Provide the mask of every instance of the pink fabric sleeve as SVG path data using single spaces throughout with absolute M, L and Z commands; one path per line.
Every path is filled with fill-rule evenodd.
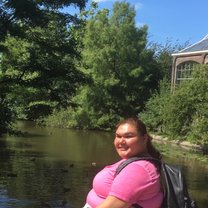
M 125 167 L 115 178 L 112 184 L 111 189 L 109 193 L 109 195 L 114 196 L 120 199 L 133 204 L 134 203 L 155 197 L 153 196 L 160 191 L 159 175 L 157 173 L 155 166 L 146 161 L 141 161 L 138 163 L 139 162 L 134 162 Z

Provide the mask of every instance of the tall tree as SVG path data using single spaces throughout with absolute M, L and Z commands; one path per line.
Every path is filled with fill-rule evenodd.
M 77 111 L 77 117 L 85 117 L 87 121 L 86 124 L 91 128 L 95 127 L 102 128 L 109 127 L 120 116 L 135 116 L 143 109 L 145 101 L 150 97 L 152 91 L 157 87 L 160 76 L 156 63 L 154 60 L 154 52 L 146 48 L 147 42 L 147 26 L 138 29 L 135 25 L 135 10 L 129 3 L 121 2 L 123 3 L 115 2 L 112 14 L 106 9 L 97 12 L 89 19 L 86 25 L 83 41 L 84 43 L 84 48 L 82 52 L 82 56 L 81 69 L 86 75 L 90 77 L 91 81 L 88 85 L 82 88 L 74 99 L 80 106 Z M 78 125 L 82 125 L 80 121 Z
M 65 106 L 67 101 L 74 92 L 77 87 L 83 80 L 83 75 L 75 69 L 75 61 L 79 56 L 78 47 L 78 43 L 73 34 L 74 28 L 79 27 L 82 21 L 77 14 L 71 14 L 64 12 L 63 7 L 74 6 L 79 9 L 83 9 L 86 2 L 85 0 L 69 0 L 53 1 L 43 0 L 39 1 L 33 0 L 6 0 L 0 2 L 0 27 L 1 25 L 0 40 L 1 61 L 0 70 L 0 83 L 2 90 L 0 91 L 1 103 L 3 103 L 13 88 L 17 86 L 21 89 L 31 87 L 38 89 L 41 95 L 37 97 L 33 95 L 33 99 L 54 101 L 58 102 L 61 106 Z

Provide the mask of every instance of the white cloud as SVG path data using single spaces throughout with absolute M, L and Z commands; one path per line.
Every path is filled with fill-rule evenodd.
M 139 2 L 137 2 L 136 4 L 135 2 L 134 8 L 135 6 L 135 10 L 139 10 L 139 9 L 143 8 L 143 4 Z
M 145 25 L 145 23 L 140 22 L 136 22 L 136 27 L 139 28 Z

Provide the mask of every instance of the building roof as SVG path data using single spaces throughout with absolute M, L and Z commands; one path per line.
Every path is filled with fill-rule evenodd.
M 191 54 L 195 53 L 206 52 L 204 51 L 208 52 L 208 35 L 206 35 L 203 39 L 193 44 L 178 52 L 179 53 L 172 54 L 174 57 L 174 55 Z

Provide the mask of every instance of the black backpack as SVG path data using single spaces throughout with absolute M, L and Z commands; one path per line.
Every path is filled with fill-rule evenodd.
M 185 180 L 181 166 L 176 165 L 172 165 L 164 163 L 154 158 L 150 157 L 133 157 L 126 160 L 122 163 L 120 164 L 116 170 L 115 176 L 120 173 L 120 171 L 124 168 L 129 164 L 135 161 L 142 160 L 147 160 L 151 162 L 157 166 L 159 171 L 160 171 L 161 181 L 163 187 L 164 195 L 164 199 L 161 208 L 197 208 L 196 202 L 192 200 L 189 196 Z M 136 208 L 143 208 L 137 204 L 132 205 Z

